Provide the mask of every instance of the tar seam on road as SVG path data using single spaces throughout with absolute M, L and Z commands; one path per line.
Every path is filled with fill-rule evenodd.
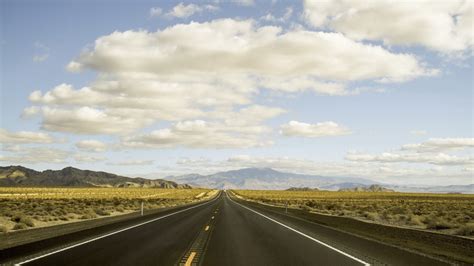
M 214 222 L 213 215 L 210 220 L 206 222 L 206 226 L 204 228 L 198 235 L 189 248 L 178 262 L 176 265 L 183 266 L 193 265 L 194 266 L 201 265 L 211 237 L 212 231 L 214 227 Z
M 305 237 L 326 247 L 337 252 L 350 258 L 364 265 L 370 265 L 370 264 L 364 261 L 344 252 L 321 241 L 303 233 L 295 229 L 276 220 L 258 212 L 241 204 L 236 202 L 226 195 L 230 201 L 244 208 L 261 216 L 288 229 Z
M 97 237 L 89 240 L 72 245 L 43 255 L 39 256 L 14 264 L 15 265 L 22 265 L 41 258 L 49 256 L 54 254 L 86 244 L 106 237 L 132 229 L 152 222 L 166 218 L 173 215 L 193 209 L 201 206 L 206 205 L 214 201 L 219 198 L 220 194 L 213 199 L 195 206 L 190 207 L 176 212 L 159 217 L 139 224 L 135 225 L 116 231 Z

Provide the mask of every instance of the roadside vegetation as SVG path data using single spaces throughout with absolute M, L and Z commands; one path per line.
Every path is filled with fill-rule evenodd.
M 10 188 L 0 187 L 0 234 L 12 231 L 53 225 L 124 214 L 140 210 L 142 201 L 145 209 L 154 209 L 168 207 L 190 203 L 212 197 L 218 191 L 203 189 L 183 189 L 129 188 Z
M 443 194 L 380 192 L 343 192 L 321 191 L 274 191 L 252 190 L 235 190 L 234 193 L 238 196 L 248 200 L 271 205 L 305 210 L 309 212 L 338 216 L 343 216 L 381 224 L 413 228 L 469 237 L 474 237 L 474 210 L 473 205 L 474 195 L 462 194 Z

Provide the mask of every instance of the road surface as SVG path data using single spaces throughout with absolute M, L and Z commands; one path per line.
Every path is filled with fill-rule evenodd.
M 364 239 L 299 219 L 279 216 L 263 209 L 246 206 L 243 202 L 230 198 L 224 191 L 219 197 L 211 201 L 158 216 L 144 222 L 109 232 L 69 246 L 65 243 L 57 243 L 62 247 L 50 250 L 40 250 L 34 255 L 16 260 L 15 263 L 22 265 L 369 265 L 389 264 L 394 265 L 446 265 L 441 262 L 430 258 L 376 242 Z

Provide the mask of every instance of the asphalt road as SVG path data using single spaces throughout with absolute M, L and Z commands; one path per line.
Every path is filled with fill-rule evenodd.
M 337 231 L 298 219 L 280 216 L 262 208 L 251 207 L 228 197 L 224 192 L 218 198 L 206 203 L 156 217 L 151 221 L 116 231 L 67 247 L 50 251 L 42 251 L 35 255 L 15 262 L 28 265 L 362 265 L 366 264 L 377 265 L 444 265 L 442 262 L 420 255 Z

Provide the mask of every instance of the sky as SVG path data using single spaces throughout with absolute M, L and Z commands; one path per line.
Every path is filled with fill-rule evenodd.
M 141 175 L 153 178 L 189 173 L 205 174 L 248 167 L 268 167 L 284 171 L 330 176 L 362 177 L 385 183 L 408 185 L 449 185 L 474 183 L 473 92 L 473 1 L 467 1 L 370 1 L 155 1 L 18 1 L 2 0 L 0 8 L 1 107 L 0 114 L 0 165 L 21 165 L 39 170 L 58 169 L 68 166 L 134 176 Z

